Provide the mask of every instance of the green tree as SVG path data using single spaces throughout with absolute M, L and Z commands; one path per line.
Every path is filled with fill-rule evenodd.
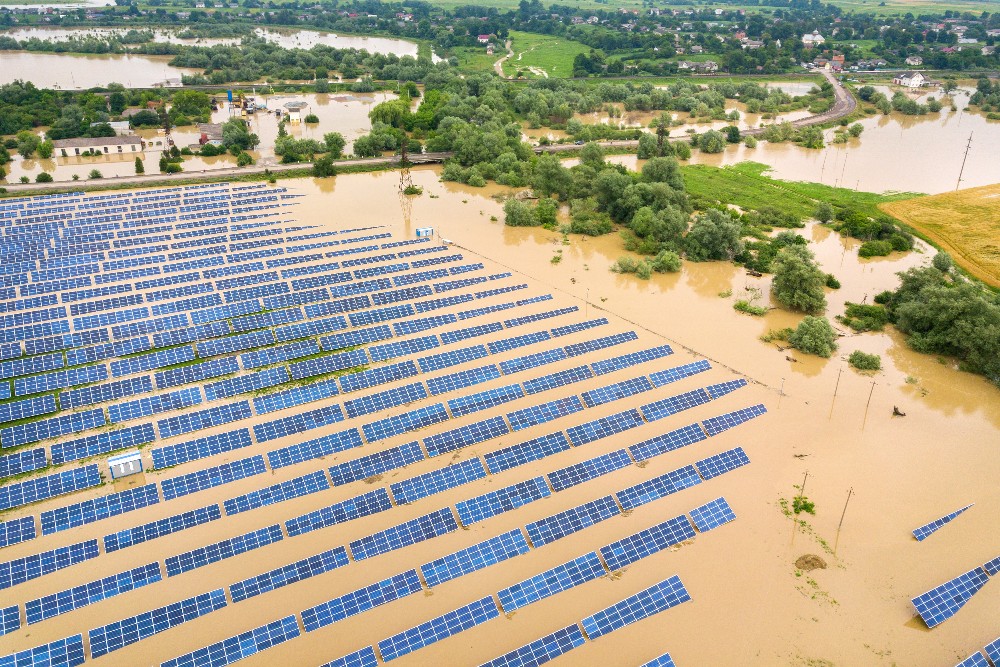
M 826 307 L 824 288 L 826 281 L 826 274 L 822 272 L 816 263 L 812 252 L 802 245 L 791 245 L 783 248 L 778 252 L 772 263 L 774 278 L 772 282 L 772 291 L 777 301 L 786 307 L 808 313 L 822 312 Z
M 643 133 L 639 138 L 638 142 L 637 155 L 638 159 L 648 159 L 659 155 L 659 145 L 656 137 L 647 133 Z
M 53 178 L 50 173 L 44 172 L 40 172 L 36 177 L 36 182 L 41 183 L 49 183 L 53 182 Z
M 853 137 L 858 137 L 863 133 L 864 127 L 859 123 L 853 123 L 848 129 L 848 133 Z
M 243 151 L 252 149 L 259 144 L 259 139 L 256 134 L 250 133 L 246 123 L 243 119 L 234 117 L 224 123 L 222 129 L 222 137 L 223 145 L 231 152 Z
M 673 145 L 674 152 L 678 159 L 683 160 L 688 160 L 691 156 L 691 146 L 686 142 L 675 142 Z
M 743 251 L 742 230 L 740 223 L 727 213 L 715 209 L 711 209 L 697 216 L 690 231 L 684 240 L 684 247 L 688 258 L 694 261 L 721 260 L 730 260 Z
M 305 124 L 315 124 L 319 123 L 319 117 L 315 114 L 308 114 L 304 119 Z
M 740 131 L 738 127 L 734 126 L 728 126 L 725 128 L 726 138 L 728 143 L 735 144 L 740 143 L 741 137 Z
M 343 154 L 343 150 L 346 144 L 346 141 L 341 133 L 337 132 L 325 133 L 323 138 L 328 152 L 333 159 L 339 159 Z
M 651 267 L 654 271 L 661 273 L 680 271 L 682 263 L 681 259 L 675 252 L 668 250 L 664 250 L 659 253 L 650 261 Z
M 18 153 L 24 158 L 28 159 L 32 157 L 41 143 L 39 136 L 30 131 L 25 130 L 18 132 L 16 136 Z
M 336 175 L 336 169 L 333 158 L 328 153 L 316 159 L 313 163 L 313 176 L 320 178 L 330 177 Z
M 143 161 L 141 157 L 135 157 L 135 172 L 137 175 L 144 174 L 145 168 L 144 170 L 144 165 Z
M 593 142 L 589 142 L 581 149 L 580 156 L 580 163 L 599 171 L 605 166 L 605 153 L 602 147 L 597 143 Z
M 534 215 L 538 224 L 543 226 L 554 227 L 557 221 L 559 207 L 556 201 L 550 198 L 540 199 L 534 209 Z
M 881 359 L 879 355 L 875 354 L 867 354 L 859 350 L 856 350 L 849 355 L 848 362 L 852 367 L 861 370 L 880 370 L 881 366 Z
M 553 194 L 564 200 L 567 196 L 572 182 L 572 176 L 569 170 L 563 166 L 558 156 L 554 154 L 546 154 L 538 157 L 534 167 L 531 183 L 532 187 L 539 196 L 547 197 Z
M 806 316 L 789 338 L 790 344 L 800 351 L 826 358 L 830 357 L 837 347 L 836 342 L 837 334 L 827 319 L 822 317 Z
M 657 157 L 649 160 L 642 168 L 641 174 L 644 181 L 652 183 L 665 183 L 675 190 L 684 190 L 684 182 L 679 165 L 675 159 L 671 157 Z
M 54 150 L 54 143 L 50 140 L 46 140 L 41 142 L 38 146 L 37 151 L 40 158 L 44 159 L 48 159 L 52 157 Z
M 240 152 L 237 156 L 237 166 L 239 167 L 252 166 L 255 162 L 253 158 L 249 153 L 244 151 L 245 152 Z
M 724 151 L 727 143 L 726 137 L 720 132 L 714 130 L 710 130 L 698 137 L 698 147 L 702 152 L 709 153 L 720 153 Z
M 953 261 L 951 257 L 947 252 L 939 251 L 932 260 L 932 266 L 941 272 L 945 274 L 949 273 L 953 266 Z
M 824 201 L 819 203 L 813 216 L 821 223 L 826 224 L 833 220 L 834 216 L 833 208 L 830 203 Z
M 505 218 L 504 225 L 517 227 L 536 226 L 540 224 L 533 212 L 531 206 L 514 198 L 506 200 L 504 207 Z

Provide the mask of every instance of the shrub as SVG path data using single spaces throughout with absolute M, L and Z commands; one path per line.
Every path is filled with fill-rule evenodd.
M 889 315 L 887 309 L 880 305 L 874 305 L 858 304 L 847 302 L 844 316 L 837 317 L 839 321 L 857 331 L 880 331 L 888 321 Z
M 836 333 L 827 319 L 823 317 L 806 316 L 789 338 L 790 344 L 802 352 L 827 358 L 831 356 L 836 347 Z
M 869 370 L 876 371 L 881 369 L 881 360 L 879 355 L 865 353 L 859 350 L 855 350 L 849 357 L 848 361 L 851 366 L 859 370 Z
M 682 264 L 681 259 L 675 252 L 668 250 L 663 250 L 654 257 L 650 262 L 651 268 L 655 271 L 659 273 L 676 272 L 680 270 Z
M 743 140 L 744 145 L 749 149 L 753 149 L 757 147 L 758 143 L 757 139 L 751 135 L 747 135 Z
M 309 114 L 304 117 L 304 122 L 308 124 L 315 124 L 319 123 L 319 119 L 317 115 L 313 114 Z
M 811 515 L 815 515 L 815 504 L 806 497 L 800 494 L 793 499 L 793 510 L 795 514 L 799 514 L 805 512 Z
M 755 316 L 763 316 L 768 312 L 768 308 L 761 306 L 756 306 L 745 300 L 739 300 L 734 303 L 733 308 L 739 312 Z
M 652 270 L 648 261 L 643 261 L 638 264 L 636 271 L 636 276 L 641 279 L 645 280 L 649 280 L 652 274 Z
M 103 178 L 103 177 L 102 173 L 98 170 L 97 169 L 93 169 L 88 173 L 88 178 L 93 179 L 99 179 Z
M 558 205 L 553 199 L 541 199 L 535 207 L 534 211 L 534 215 L 538 224 L 551 229 L 555 227 L 557 221 Z
M 315 160 L 313 164 L 313 176 L 320 178 L 330 177 L 336 175 L 336 168 L 332 157 L 328 155 L 324 155 Z
M 949 273 L 953 266 L 953 260 L 947 252 L 941 251 L 934 256 L 932 262 L 932 266 L 945 274 Z
M 875 256 L 888 256 L 893 251 L 893 246 L 889 241 L 871 240 L 863 243 L 858 251 L 859 257 L 867 258 Z
M 41 183 L 48 183 L 53 182 L 53 178 L 50 173 L 44 172 L 40 172 L 36 177 L 36 182 Z
M 504 223 L 509 226 L 520 227 L 538 226 L 540 224 L 533 212 L 531 206 L 519 200 L 511 198 L 507 200 L 504 205 L 504 210 L 505 216 Z
M 631 273 L 635 273 L 638 267 L 639 261 L 629 256 L 621 256 L 611 265 L 610 269 L 612 272 L 626 274 Z
M 841 285 L 840 281 L 832 274 L 826 274 L 825 284 L 827 288 L 834 289 L 840 289 Z
M 241 167 L 253 165 L 255 161 L 252 156 L 248 153 L 244 151 L 237 155 L 237 166 Z

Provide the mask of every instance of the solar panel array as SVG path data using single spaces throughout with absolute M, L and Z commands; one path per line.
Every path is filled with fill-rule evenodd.
M 922 541 L 973 506 L 973 504 L 970 504 L 913 530 L 913 535 L 918 541 Z
M 626 489 L 569 507 L 552 496 L 706 438 L 766 412 L 758 405 L 664 432 L 657 421 L 727 395 L 746 383 L 735 379 L 665 398 L 658 388 L 712 370 L 705 361 L 670 367 L 670 346 L 642 347 L 636 332 L 616 330 L 607 317 L 581 321 L 578 306 L 561 307 L 548 295 L 516 297 L 529 286 L 427 241 L 392 241 L 387 233 L 313 232 L 295 235 L 272 224 L 284 189 L 261 186 L 180 187 L 127 195 L 77 196 L 33 258 L 5 273 L 25 299 L 9 307 L 0 349 L 0 420 L 1 476 L 28 475 L 0 486 L 0 507 L 14 513 L 0 524 L 0 547 L 13 549 L 0 565 L 0 590 L 69 567 L 66 590 L 30 600 L 17 597 L 0 611 L 0 633 L 17 634 L 17 647 L 29 646 L 20 623 L 37 624 L 86 606 L 106 623 L 105 600 L 143 587 L 134 616 L 86 629 L 89 645 L 69 640 L 50 649 L 94 659 L 227 606 L 225 587 L 179 601 L 160 580 L 265 549 L 271 568 L 226 584 L 231 604 L 243 604 L 275 590 L 477 524 L 490 531 L 492 517 L 538 502 L 557 510 L 518 529 L 492 535 L 409 571 L 263 625 L 220 632 L 216 642 L 162 664 L 228 664 L 286 642 L 324 625 L 510 560 L 661 497 L 747 464 L 741 447 L 652 479 L 649 488 Z M 607 573 L 602 548 L 379 642 L 330 664 L 373 664 L 395 658 Z M 283 559 L 285 540 L 365 517 L 379 530 L 315 554 Z M 132 488 L 97 488 L 109 475 L 104 456 L 151 444 L 140 456 L 156 476 Z M 704 531 L 735 517 L 723 499 L 680 517 L 670 540 Z M 511 470 L 604 439 L 583 462 L 560 461 L 526 481 Z M 108 570 L 96 581 L 76 565 L 120 550 L 129 567 Z M 575 625 L 530 650 L 566 652 L 590 636 Z M 398 507 L 446 493 L 461 499 L 397 519 Z M 103 538 L 71 543 L 67 529 L 101 522 Z M 656 432 L 609 451 L 604 445 L 641 426 Z M 380 486 L 330 501 L 331 489 L 363 481 Z M 448 465 L 405 472 L 407 467 L 446 454 Z M 40 552 L 30 546 L 41 534 L 63 545 Z M 155 562 L 134 560 L 151 551 L 170 550 Z M 76 502 L 59 497 L 85 488 L 89 495 Z M 131 548 L 158 540 L 183 547 Z M 172 501 L 194 494 L 189 504 L 170 511 Z M 630 404 L 611 414 L 602 407 L 617 401 Z M 548 434 L 511 435 L 540 426 Z M 182 543 L 168 536 L 190 530 Z

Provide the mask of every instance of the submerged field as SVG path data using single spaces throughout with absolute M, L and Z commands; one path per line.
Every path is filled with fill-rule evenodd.
M 924 234 L 951 254 L 958 264 L 975 276 L 993 286 L 1000 287 L 1000 184 L 925 197 L 881 204 L 880 208 Z

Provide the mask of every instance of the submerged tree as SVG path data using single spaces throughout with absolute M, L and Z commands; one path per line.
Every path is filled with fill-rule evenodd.
M 808 313 L 822 312 L 826 307 L 826 299 L 824 291 L 826 276 L 815 262 L 813 253 L 802 245 L 789 245 L 779 251 L 772 263 L 774 274 L 772 285 L 772 291 L 777 301 L 786 307 Z

